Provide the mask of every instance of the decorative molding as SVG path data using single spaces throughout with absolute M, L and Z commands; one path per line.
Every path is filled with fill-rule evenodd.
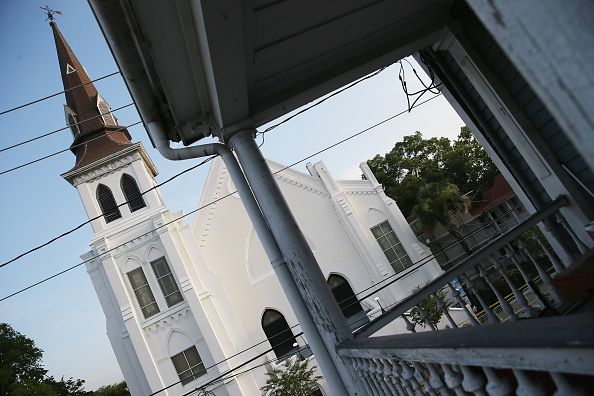
M 133 162 L 142 159 L 141 153 L 137 152 L 133 153 L 94 169 L 73 178 L 72 183 L 75 187 L 81 184 L 93 181 L 108 174 L 110 174 L 128 166 Z
M 204 225 L 203 231 L 199 243 L 199 247 L 201 251 L 203 251 L 207 241 L 208 237 L 214 218 L 217 206 L 216 202 L 208 206 L 208 211 L 206 217 L 206 221 Z M 225 183 L 225 176 L 227 173 L 227 169 L 223 166 L 222 166 L 213 197 L 213 201 L 217 199 L 221 192 L 222 188 Z
M 335 199 L 338 205 L 342 208 L 346 215 L 348 215 L 352 214 L 352 210 L 348 201 L 344 196 L 342 196 Z
M 119 247 L 113 250 L 113 257 L 117 259 L 121 257 L 130 253 L 131 251 L 136 250 L 144 246 L 160 239 L 157 233 L 153 230 L 148 234 L 135 238 L 131 241 L 122 246 Z
M 143 330 L 148 334 L 152 333 L 156 333 L 167 328 L 172 326 L 174 323 L 178 323 L 186 318 L 191 315 L 191 310 L 187 303 L 180 307 L 175 310 L 171 310 L 170 312 L 165 312 L 163 313 L 153 320 L 149 321 L 142 326 Z
M 329 197 L 328 193 L 308 184 L 303 182 L 304 181 L 297 180 L 279 173 L 274 175 L 274 178 L 283 182 L 294 185 L 304 190 L 312 192 L 323 197 Z

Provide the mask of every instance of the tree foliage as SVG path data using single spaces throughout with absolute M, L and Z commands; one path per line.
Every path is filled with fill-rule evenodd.
M 127 385 L 125 381 L 120 382 L 115 384 L 109 385 L 104 386 L 99 388 L 93 392 L 93 396 L 130 396 L 130 393 L 128 389 Z
M 268 377 L 265 386 L 261 388 L 264 394 L 269 394 L 273 396 L 310 396 L 318 387 L 317 381 L 323 377 L 315 375 L 315 366 L 309 368 L 309 361 L 306 359 L 286 359 L 283 368 L 275 368 L 267 373 Z
M 476 196 L 470 204 L 470 209 L 478 206 L 482 197 L 482 192 L 491 186 L 498 170 L 480 145 L 474 138 L 468 127 L 463 126 L 456 140 L 452 141 L 446 137 L 424 139 L 420 131 L 405 137 L 401 142 L 397 142 L 392 150 L 383 156 L 379 155 L 368 161 L 369 166 L 380 183 L 384 186 L 386 194 L 395 200 L 405 217 L 409 218 L 421 192 L 427 185 L 431 185 L 435 188 L 447 186 L 451 184 L 456 185 L 462 195 L 468 194 Z
M 437 326 L 443 315 L 443 311 L 439 309 L 436 297 L 432 295 L 428 297 L 416 306 L 410 310 L 410 319 L 412 323 L 425 327 L 429 325 Z M 446 294 L 443 290 L 439 289 L 436 294 L 439 299 L 444 303 L 446 309 L 449 305 Z M 417 294 L 422 287 L 418 286 L 412 291 L 412 294 Z M 423 316 L 422 312 L 427 316 Z
M 89 394 L 83 388 L 84 380 L 70 378 L 66 380 L 62 379 L 58 381 L 53 377 L 47 375 L 47 371 L 43 366 L 41 362 L 43 351 L 35 345 L 34 341 L 16 331 L 9 325 L 5 323 L 0 323 L 0 396 L 7 396 L 35 395 L 44 396 L 80 396 Z

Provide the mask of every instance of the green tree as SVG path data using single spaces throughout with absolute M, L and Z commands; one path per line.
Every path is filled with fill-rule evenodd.
M 498 171 L 493 163 L 467 127 L 462 127 L 457 139 L 453 141 L 445 137 L 424 139 L 420 132 L 404 137 L 402 141 L 395 144 L 394 148 L 383 156 L 377 155 L 367 162 L 378 180 L 384 186 L 386 194 L 396 200 L 405 217 L 409 218 L 413 208 L 416 204 L 421 189 L 428 184 L 434 183 L 441 185 L 453 184 L 457 186 L 462 195 L 470 193 L 476 196 L 470 204 L 471 209 L 479 205 L 482 198 L 482 192 L 490 187 Z
M 41 361 L 43 352 L 40 348 L 36 347 L 34 341 L 16 331 L 9 325 L 5 323 L 0 323 L 0 396 L 27 396 L 31 395 L 42 396 L 81 396 L 90 394 L 83 390 L 84 380 L 72 379 L 56 381 L 53 377 L 47 375 L 47 371 L 43 366 Z
M 104 386 L 99 388 L 93 392 L 93 396 L 130 396 L 130 393 L 128 389 L 127 385 L 125 381 L 120 382 L 115 384 L 109 385 Z
M 426 233 L 430 235 L 438 224 L 440 224 L 447 228 L 450 234 L 458 240 L 464 250 L 468 253 L 469 249 L 458 229 L 458 225 L 460 222 L 459 215 L 467 212 L 469 204 L 469 199 L 465 196 L 461 195 L 458 187 L 454 184 L 429 183 L 419 189 L 419 194 L 416 203 L 411 212 L 411 217 L 419 219 Z
M 425 327 L 430 324 L 433 326 L 437 326 L 443 315 L 442 310 L 438 308 L 437 298 L 433 296 L 428 297 L 416 306 L 410 310 L 410 319 L 412 323 Z M 438 290 L 436 294 L 439 299 L 443 302 L 446 309 L 449 305 L 446 294 L 443 290 Z M 412 292 L 411 294 L 416 294 L 422 289 L 418 285 Z M 421 309 L 426 315 L 425 319 L 421 313 Z
M 261 389 L 265 395 L 269 393 L 272 396 L 310 396 L 318 387 L 317 381 L 323 377 L 315 375 L 315 366 L 310 368 L 308 359 L 286 359 L 283 368 L 275 368 L 267 373 L 268 378 L 265 385 Z

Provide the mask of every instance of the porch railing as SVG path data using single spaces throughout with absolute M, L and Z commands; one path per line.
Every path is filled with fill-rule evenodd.
M 470 392 L 480 394 L 552 394 L 551 389 L 560 394 L 580 394 L 572 376 L 594 375 L 594 315 L 547 316 L 561 314 L 569 305 L 556 289 L 552 278 L 566 267 L 535 226 L 542 221 L 548 228 L 556 221 L 555 245 L 567 256 L 576 258 L 588 252 L 558 212 L 568 201 L 560 197 L 504 234 L 488 242 L 457 265 L 416 292 L 392 307 L 385 313 L 357 331 L 354 340 L 339 345 L 339 352 L 355 369 L 370 395 L 463 394 Z M 375 333 L 396 320 L 403 320 L 410 334 L 370 337 Z M 430 309 L 441 311 L 451 329 L 439 329 Z M 468 320 L 454 320 L 448 308 L 454 304 L 464 311 Z M 418 323 L 433 331 L 416 333 Z M 477 316 L 472 303 L 480 306 L 482 312 Z M 410 312 L 417 313 L 413 321 Z

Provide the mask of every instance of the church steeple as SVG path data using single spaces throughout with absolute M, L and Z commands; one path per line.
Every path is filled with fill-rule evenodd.
M 65 92 L 66 102 L 64 108 L 67 123 L 70 127 L 73 135 L 73 143 L 70 150 L 76 155 L 76 164 L 72 170 L 85 166 L 123 149 L 132 144 L 129 132 L 123 127 L 119 125 L 108 104 L 98 92 L 87 73 L 59 29 L 55 21 L 51 17 L 50 22 L 55 41 L 61 75 Z

